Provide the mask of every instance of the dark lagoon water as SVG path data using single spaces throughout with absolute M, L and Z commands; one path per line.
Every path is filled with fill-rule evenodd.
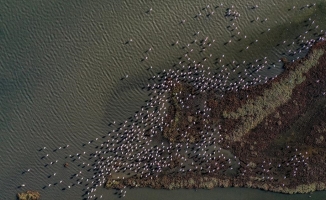
M 71 185 L 70 176 L 74 173 L 83 172 L 78 165 L 72 165 L 67 169 L 62 167 L 66 156 L 94 152 L 96 144 L 81 146 L 96 138 L 100 138 L 97 142 L 113 128 L 107 125 L 114 121 L 123 122 L 134 115 L 149 97 L 142 87 L 148 84 L 148 79 L 161 71 L 182 67 L 184 59 L 188 62 L 202 62 L 218 71 L 230 63 L 227 69 L 231 71 L 238 65 L 251 62 L 264 67 L 253 73 L 253 77 L 272 77 L 282 72 L 279 57 L 286 57 L 290 60 L 302 57 L 307 51 L 301 46 L 316 38 L 326 30 L 326 2 L 322 0 L 274 1 L 260 0 L 242 1 L 238 0 L 222 1 L 154 1 L 135 0 L 117 1 L 33 1 L 2 0 L 0 11 L 0 146 L 0 199 L 15 199 L 16 193 L 26 190 L 39 190 L 43 199 L 80 199 L 85 186 L 77 185 L 64 191 L 53 185 L 61 180 L 65 186 Z M 177 190 L 173 191 L 145 189 L 128 190 L 125 199 L 307 199 L 310 195 L 286 195 L 250 189 L 234 188 L 206 190 Z M 95 193 L 98 197 L 103 194 L 104 199 L 116 199 L 114 192 L 99 187 Z M 326 192 L 315 192 L 310 199 L 323 199 Z M 200 40 L 206 40 L 210 44 L 203 52 Z M 237 82 L 236 74 L 241 71 L 241 67 L 229 76 L 234 76 Z M 229 7 L 232 16 L 224 17 Z M 28 173 L 21 173 L 28 169 Z M 19 188 L 24 183 L 25 187 Z

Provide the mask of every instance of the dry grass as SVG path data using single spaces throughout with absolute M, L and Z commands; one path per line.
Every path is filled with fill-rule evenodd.
M 25 191 L 27 192 L 19 193 L 17 195 L 18 199 L 21 200 L 36 200 L 40 199 L 40 193 L 36 191 Z
M 308 58 L 293 71 L 291 71 L 287 77 L 273 84 L 271 88 L 265 91 L 262 96 L 254 100 L 249 100 L 246 104 L 241 107 L 235 112 L 223 112 L 223 117 L 231 119 L 241 119 L 241 121 L 237 128 L 233 133 L 230 139 L 234 141 L 240 141 L 241 137 L 262 122 L 265 117 L 274 112 L 275 109 L 280 106 L 287 102 L 291 98 L 293 89 L 298 85 L 302 83 L 306 79 L 305 75 L 313 66 L 317 65 L 319 58 L 324 54 L 324 50 L 320 49 L 314 51 Z

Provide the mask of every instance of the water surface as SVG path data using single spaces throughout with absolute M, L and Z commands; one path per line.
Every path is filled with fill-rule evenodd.
M 292 43 L 298 35 L 302 35 L 303 41 L 318 38 L 313 34 L 326 29 L 325 16 L 325 1 L 314 1 L 318 4 L 310 8 L 304 7 L 312 1 L 305 0 L 291 1 L 245 1 L 236 0 L 220 2 L 212 1 L 128 1 L 58 1 L 54 2 L 36 1 L 3 1 L 1 7 L 0 22 L 0 73 L 0 114 L 0 157 L 2 161 L 0 165 L 0 199 L 14 199 L 17 192 L 30 189 L 40 191 L 43 199 L 81 199 L 82 187 L 77 186 L 71 190 L 61 191 L 59 187 L 41 188 L 45 185 L 52 184 L 62 179 L 67 180 L 71 173 L 80 169 L 72 166 L 67 170 L 61 167 L 66 155 L 94 151 L 93 147 L 82 147 L 83 143 L 104 135 L 113 128 L 107 125 L 114 121 L 123 122 L 140 109 L 148 98 L 148 93 L 140 89 L 148 84 L 148 79 L 162 70 L 181 67 L 179 57 L 193 49 L 189 55 L 192 61 L 198 62 L 208 58 L 204 65 L 219 70 L 228 63 L 248 63 L 267 57 L 266 66 L 253 77 L 260 75 L 272 77 L 281 72 L 281 65 L 278 61 L 281 56 L 286 56 L 291 59 L 304 56 L 306 51 L 289 57 L 289 50 L 295 51 L 301 45 Z M 199 190 L 195 192 L 191 190 L 178 190 L 174 191 L 139 189 L 128 191 L 126 199 L 162 199 L 170 197 L 181 199 L 198 199 L 203 196 L 216 199 L 291 199 L 305 199 L 307 195 L 290 196 L 265 192 L 258 190 L 228 188 L 230 189 Z M 233 22 L 224 17 L 227 7 L 236 11 L 242 15 Z M 198 41 L 207 38 L 213 44 L 202 53 Z M 98 189 L 100 193 L 113 198 L 118 198 L 106 189 Z M 319 199 L 325 192 L 316 192 L 312 198 Z M 60 161 L 50 167 L 44 167 L 45 163 Z M 52 150 L 66 145 L 70 147 L 54 152 Z M 237 31 L 230 31 L 226 26 L 237 27 Z M 50 154 L 46 160 L 39 159 L 46 154 Z M 55 177 L 47 178 L 54 172 L 58 173 Z M 18 188 L 22 183 L 26 184 L 26 188 Z M 215 64 L 216 59 L 221 59 L 224 54 L 223 60 Z M 258 9 L 250 9 L 255 5 L 259 5 Z M 21 173 L 30 168 L 30 173 Z M 43 146 L 47 149 L 38 152 Z M 224 46 L 231 38 L 232 42 Z

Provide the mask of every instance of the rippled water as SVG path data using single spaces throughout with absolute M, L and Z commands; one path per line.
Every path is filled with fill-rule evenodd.
M 82 188 L 78 186 L 70 190 L 61 191 L 59 187 L 41 188 L 44 186 L 68 177 L 79 169 L 73 166 L 66 170 L 61 167 L 66 155 L 94 151 L 93 147 L 82 147 L 83 143 L 104 135 L 112 129 L 107 125 L 113 121 L 122 122 L 126 120 L 144 105 L 149 95 L 140 88 L 147 85 L 148 79 L 164 69 L 170 69 L 179 66 L 179 57 L 193 49 L 189 56 L 197 62 L 207 58 L 205 65 L 219 70 L 223 64 L 232 63 L 252 62 L 267 57 L 266 66 L 253 76 L 263 75 L 271 77 L 279 73 L 281 65 L 278 61 L 283 55 L 291 59 L 305 55 L 305 51 L 292 57 L 281 53 L 288 54 L 290 49 L 294 51 L 300 46 L 292 43 L 300 33 L 306 40 L 318 38 L 312 34 L 326 29 L 325 17 L 326 11 L 324 0 L 315 1 L 318 5 L 308 8 L 303 6 L 313 3 L 309 0 L 289 1 L 207 1 L 169 1 L 109 1 L 105 3 L 98 1 L 58 1 L 54 3 L 41 1 L 2 1 L 0 17 L 0 73 L 0 109 L 0 154 L 1 158 L 0 189 L 0 199 L 14 199 L 16 193 L 28 189 L 39 190 L 44 199 L 81 199 Z M 263 192 L 258 190 L 229 188 L 229 189 L 200 190 L 196 193 L 186 190 L 170 191 L 143 189 L 128 191 L 126 198 L 130 199 L 159 198 L 177 197 L 181 199 L 199 199 L 198 194 L 213 198 L 220 194 L 221 199 L 247 198 L 292 199 L 306 198 L 307 195 L 292 196 Z M 231 23 L 229 18 L 224 17 L 227 8 L 242 14 Z M 206 38 L 213 43 L 202 53 L 198 41 Z M 100 192 L 111 198 L 118 198 L 110 191 L 100 188 Z M 54 149 L 68 145 L 68 148 L 53 152 Z M 43 167 L 46 163 L 55 162 L 59 162 L 49 167 Z M 56 171 L 58 176 L 47 178 Z M 46 161 L 40 158 L 49 153 Z M 26 184 L 26 188 L 18 188 L 22 183 Z M 30 172 L 21 174 L 30 167 Z M 222 62 L 216 62 L 224 55 Z M 38 152 L 43 146 L 47 149 Z M 250 8 L 255 5 L 259 6 L 255 9 Z M 231 39 L 231 43 L 223 44 Z M 235 66 L 230 65 L 230 70 Z

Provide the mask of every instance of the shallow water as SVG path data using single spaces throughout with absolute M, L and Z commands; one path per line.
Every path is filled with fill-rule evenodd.
M 290 45 L 300 33 L 307 40 L 317 38 L 312 34 L 326 29 L 324 0 L 316 1 L 317 6 L 300 10 L 300 8 L 312 2 L 307 0 L 291 1 L 251 1 L 245 2 L 237 0 L 216 3 L 215 1 L 170 1 L 117 1 L 101 2 L 59 1 L 55 3 L 35 1 L 23 2 L 3 1 L 0 16 L 1 65 L 0 116 L 0 157 L 2 161 L 0 165 L 0 199 L 14 199 L 16 193 L 28 189 L 39 190 L 44 199 L 81 199 L 81 187 L 77 186 L 70 190 L 62 191 L 59 187 L 41 188 L 45 185 L 52 184 L 62 179 L 68 184 L 70 175 L 80 169 L 73 165 L 67 170 L 62 167 L 66 155 L 94 151 L 93 146 L 82 147 L 82 144 L 107 134 L 112 128 L 107 125 L 113 121 L 124 122 L 144 105 L 149 94 L 141 89 L 148 84 L 148 79 L 162 70 L 181 67 L 178 58 L 193 49 L 188 57 L 198 62 L 206 58 L 205 66 L 209 66 L 218 72 L 225 64 L 235 62 L 234 66 L 230 65 L 229 70 L 233 69 L 236 63 L 250 62 L 267 57 L 266 67 L 254 74 L 271 77 L 281 72 L 281 65 L 277 60 L 290 49 L 296 49 L 299 45 Z M 288 195 L 268 193 L 257 190 L 231 188 L 227 189 L 201 190 L 196 192 L 213 199 L 220 192 L 225 199 L 241 198 L 237 190 L 256 199 L 268 196 L 272 199 L 280 198 L 289 199 Z M 141 189 L 129 191 L 126 198 L 146 196 L 150 199 L 162 194 L 166 198 L 170 195 L 186 199 L 198 199 L 195 194 L 187 196 L 193 191 L 183 190 L 172 191 Z M 232 23 L 224 16 L 227 8 L 232 6 L 242 15 Z M 207 38 L 213 44 L 204 52 L 200 52 L 199 41 Z M 116 195 L 111 196 L 107 190 L 98 189 L 103 194 L 117 199 Z M 306 55 L 303 51 L 288 59 L 294 59 Z M 68 145 L 68 148 L 53 152 L 54 149 Z M 230 25 L 235 29 L 240 31 L 230 31 L 226 28 Z M 59 161 L 49 167 L 43 167 L 47 163 L 54 162 Z M 255 4 L 260 6 L 256 9 L 249 9 Z M 221 62 L 214 64 L 216 59 L 221 59 L 225 56 Z M 17 188 L 23 183 L 27 184 L 25 188 Z M 46 154 L 50 155 L 45 159 L 39 159 Z M 300 195 L 296 198 L 306 198 L 307 195 Z M 30 168 L 30 172 L 22 174 L 23 171 Z M 47 177 L 55 172 L 57 176 Z M 47 149 L 38 152 L 43 146 Z M 296 8 L 288 11 L 295 4 Z M 231 43 L 224 45 L 231 38 Z M 205 15 L 214 11 L 209 17 Z M 152 7 L 152 12 L 146 12 Z

